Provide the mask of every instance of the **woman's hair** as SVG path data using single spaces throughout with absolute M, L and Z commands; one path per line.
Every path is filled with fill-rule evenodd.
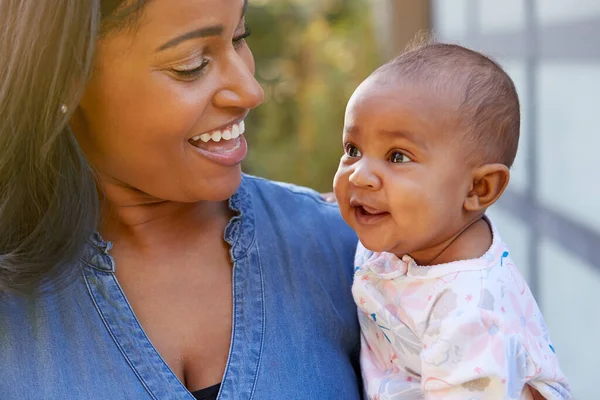
M 98 218 L 98 199 L 94 173 L 86 161 L 68 125 L 71 112 L 78 105 L 91 70 L 95 42 L 100 35 L 110 34 L 113 30 L 128 26 L 134 16 L 148 0 L 0 0 L 0 292 L 32 293 L 41 287 L 39 283 L 64 276 L 80 256 L 85 243 L 97 228 Z

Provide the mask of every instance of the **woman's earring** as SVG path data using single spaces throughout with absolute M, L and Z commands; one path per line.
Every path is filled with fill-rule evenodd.
M 66 115 L 68 111 L 68 107 L 64 104 L 63 103 L 60 107 L 60 112 L 64 115 L 65 113 Z

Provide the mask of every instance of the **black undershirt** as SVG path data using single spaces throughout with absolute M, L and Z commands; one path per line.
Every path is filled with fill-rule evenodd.
M 216 400 L 220 389 L 221 384 L 220 383 L 213 386 L 190 393 L 198 400 Z

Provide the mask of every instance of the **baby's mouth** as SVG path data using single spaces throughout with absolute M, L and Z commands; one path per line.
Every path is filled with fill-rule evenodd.
M 363 205 L 358 205 L 357 208 L 359 208 L 360 212 L 366 215 L 377 215 L 382 214 L 387 212 L 379 210 Z
M 363 224 L 369 225 L 377 223 L 386 218 L 391 214 L 387 211 L 379 210 L 375 209 L 368 206 L 362 205 L 357 205 L 353 206 L 356 219 L 358 223 Z

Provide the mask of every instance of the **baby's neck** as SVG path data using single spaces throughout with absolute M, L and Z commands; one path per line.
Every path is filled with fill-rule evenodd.
M 419 265 L 434 265 L 443 264 L 456 261 L 479 258 L 485 254 L 491 246 L 493 238 L 491 228 L 487 221 L 482 216 L 454 236 L 445 240 L 434 247 L 409 254 L 415 261 Z

